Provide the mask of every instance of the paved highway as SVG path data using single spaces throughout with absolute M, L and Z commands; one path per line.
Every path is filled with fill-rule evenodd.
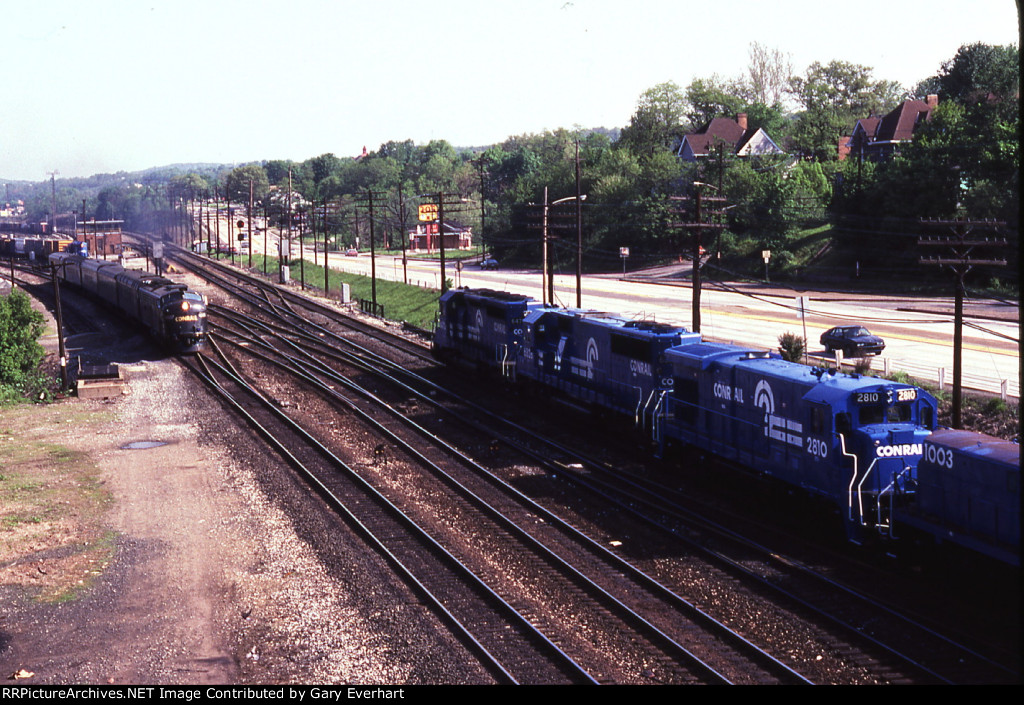
M 951 299 L 921 298 L 806 291 L 799 294 L 809 297 L 806 333 L 811 353 L 824 353 L 817 340 L 826 329 L 844 323 L 861 323 L 886 340 L 886 351 L 872 362 L 874 370 L 901 370 L 937 382 L 943 369 L 947 385 L 952 383 L 953 316 Z M 777 349 L 779 335 L 786 332 L 803 333 L 795 291 L 762 286 L 705 284 L 701 298 L 702 332 L 706 338 L 766 349 Z M 1019 400 L 1020 372 L 1018 307 L 989 301 L 970 303 L 970 314 L 964 333 L 964 387 L 999 393 L 1005 380 L 1008 395 Z M 691 293 L 687 272 L 667 272 L 662 277 L 632 277 L 625 281 L 619 274 L 583 276 L 583 307 L 689 326 L 691 322 Z M 524 293 L 540 300 L 542 296 L 539 272 L 523 270 L 480 271 L 474 264 L 457 271 L 454 261 L 447 261 L 446 274 L 457 286 L 486 287 Z M 438 261 L 408 260 L 408 281 L 438 287 L 441 280 Z M 369 256 L 365 252 L 357 257 L 331 256 L 331 268 L 368 275 L 370 270 Z M 401 258 L 378 256 L 375 268 L 380 279 L 402 280 Z M 555 276 L 556 302 L 571 306 L 575 304 L 575 276 Z
M 796 290 L 747 284 L 705 284 L 701 296 L 702 334 L 709 339 L 766 349 L 777 349 L 779 336 L 785 332 L 803 333 L 804 322 L 811 355 L 825 353 L 817 341 L 827 328 L 846 323 L 861 323 L 887 341 L 883 355 L 871 361 L 875 371 L 902 370 L 920 378 L 952 385 L 953 337 L 952 290 L 949 298 L 896 297 L 847 293 L 804 291 L 799 294 L 810 298 L 805 322 L 800 321 Z M 1020 399 L 1019 306 L 985 300 L 969 302 L 964 334 L 964 387 Z M 691 326 L 691 291 L 688 272 L 677 267 L 626 279 L 616 274 L 583 276 L 582 307 Z M 458 270 L 454 259 L 446 263 L 446 276 L 458 286 L 485 287 L 527 294 L 540 301 L 543 297 L 540 274 L 535 270 L 482 271 L 474 264 Z M 439 260 L 408 259 L 406 278 L 411 283 L 440 288 Z M 366 252 L 354 257 L 331 254 L 331 268 L 370 276 L 370 256 Z M 403 281 L 401 258 L 387 255 L 376 257 L 376 274 L 379 279 Z M 573 306 L 575 302 L 575 275 L 555 276 L 556 303 Z M 306 246 L 305 258 L 313 260 L 312 246 Z M 262 247 L 262 238 L 254 237 L 253 247 Z

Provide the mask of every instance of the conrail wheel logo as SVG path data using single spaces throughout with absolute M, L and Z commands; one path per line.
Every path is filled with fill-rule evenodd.
M 760 380 L 755 387 L 754 402 L 755 408 L 762 408 L 765 413 L 765 436 L 769 435 L 769 419 L 774 415 L 775 405 L 773 392 L 768 382 L 764 380 Z
M 754 403 L 755 407 L 763 408 L 766 414 L 771 415 L 774 413 L 775 407 L 773 392 L 768 382 L 762 380 L 756 385 L 754 399 Z
M 590 338 L 587 344 L 587 352 L 586 356 L 587 364 L 587 379 L 593 379 L 593 372 L 595 364 L 599 359 L 599 353 L 597 345 L 594 339 Z

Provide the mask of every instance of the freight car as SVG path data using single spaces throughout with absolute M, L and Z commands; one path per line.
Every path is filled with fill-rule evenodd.
M 207 334 L 206 301 L 200 294 L 188 290 L 187 286 L 162 277 L 124 268 L 111 261 L 90 259 L 70 253 L 54 253 L 48 258 L 59 279 L 88 291 L 129 319 L 146 327 L 152 336 L 176 352 L 187 353 L 197 352 L 204 345 Z
M 456 289 L 443 295 L 434 347 L 439 358 L 469 360 L 494 369 L 521 384 L 533 384 L 586 403 L 591 409 L 627 414 L 652 440 L 660 452 L 675 444 L 700 448 L 823 498 L 841 510 L 850 539 L 859 540 L 877 535 L 893 537 L 894 521 L 914 507 L 918 489 L 917 470 L 928 440 L 937 427 L 937 402 L 931 394 L 910 385 L 787 362 L 774 353 L 709 342 L 683 328 L 632 321 L 609 315 L 544 306 L 524 296 L 484 290 Z
M 40 264 L 44 263 L 50 254 L 68 251 L 79 244 L 71 238 L 55 237 L 5 237 L 0 239 L 0 257 L 5 258 L 23 259 Z
M 895 508 L 894 533 L 898 537 L 910 531 L 922 532 L 939 543 L 949 542 L 1013 565 L 1020 565 L 1020 473 L 1019 444 L 971 431 L 940 429 L 924 441 L 923 456 L 918 465 L 916 501 L 913 505 Z

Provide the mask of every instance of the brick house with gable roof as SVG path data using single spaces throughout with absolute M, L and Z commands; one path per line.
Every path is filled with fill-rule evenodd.
M 735 120 L 723 117 L 715 118 L 700 131 L 685 135 L 677 151 L 677 156 L 686 161 L 692 162 L 709 155 L 719 144 L 723 144 L 733 154 L 740 157 L 784 153 L 774 142 L 762 128 L 748 129 L 747 114 L 740 112 Z
M 906 100 L 883 117 L 871 116 L 858 120 L 851 136 L 840 141 L 840 160 L 849 155 L 878 161 L 889 158 L 898 152 L 899 144 L 911 141 L 918 126 L 930 119 L 932 112 L 938 105 L 938 95 L 929 95 L 926 100 L 910 99 Z

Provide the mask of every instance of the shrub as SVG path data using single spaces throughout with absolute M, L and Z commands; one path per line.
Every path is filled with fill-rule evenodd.
M 30 299 L 23 291 L 15 290 L 9 295 L 0 297 L 0 388 L 3 392 L 0 396 L 8 398 L 28 392 L 34 392 L 38 382 L 38 368 L 45 356 L 45 351 L 38 341 L 43 332 L 45 319 L 41 313 L 32 308 Z
M 803 358 L 806 348 L 806 340 L 802 337 L 792 333 L 788 332 L 778 337 L 779 345 L 778 349 L 784 360 L 792 362 L 801 362 Z

